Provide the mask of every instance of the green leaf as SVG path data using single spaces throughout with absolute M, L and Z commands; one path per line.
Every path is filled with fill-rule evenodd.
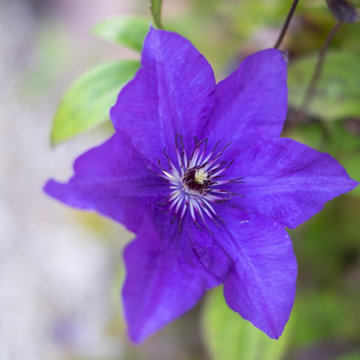
M 322 74 L 310 106 L 307 110 L 310 114 L 317 116 L 325 120 L 334 120 L 341 119 L 345 117 L 358 117 L 360 114 L 360 90 L 359 81 L 360 75 L 359 58 L 359 54 L 343 52 L 339 53 L 329 53 L 326 58 Z M 288 80 L 289 86 L 289 102 L 295 107 L 299 107 L 302 102 L 312 74 L 314 70 L 317 56 L 312 56 L 290 63 Z
M 65 94 L 56 112 L 51 132 L 51 144 L 57 144 L 94 127 L 108 119 L 110 107 L 115 103 L 117 95 L 122 87 L 133 77 L 139 66 L 139 61 L 119 61 L 106 64 L 104 64 L 93 69 L 78 78 Z
M 94 34 L 111 42 L 125 46 L 140 52 L 142 48 L 145 37 L 149 30 L 149 25 L 150 21 L 146 18 L 123 16 L 121 17 L 115 17 L 108 20 L 100 23 L 93 28 L 93 32 Z
M 231 310 L 226 304 L 222 294 L 222 288 L 217 288 L 209 294 L 203 315 L 203 331 L 206 344 L 212 360 L 232 360 L 236 359 L 247 360 L 278 360 L 282 358 L 287 348 L 289 337 L 289 329 L 286 329 L 279 340 L 273 340 L 268 337 L 249 322 L 243 319 L 236 313 Z
M 159 28 L 162 28 L 161 17 L 162 0 L 151 0 L 151 4 L 150 7 L 151 11 L 154 21 L 155 25 Z

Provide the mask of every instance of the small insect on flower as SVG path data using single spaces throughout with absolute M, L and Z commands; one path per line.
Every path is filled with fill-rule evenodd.
M 74 163 L 74 175 L 66 184 L 50 180 L 44 188 L 47 194 L 71 206 L 96 211 L 125 225 L 137 238 L 126 247 L 124 254 L 127 273 L 122 293 L 129 334 L 133 342 L 140 342 L 194 306 L 206 290 L 224 283 L 224 295 L 229 307 L 274 339 L 280 337 L 294 303 L 297 267 L 291 241 L 284 227 L 294 228 L 321 210 L 325 202 L 354 188 L 358 183 L 350 179 L 343 167 L 328 154 L 318 152 L 291 139 L 279 138 L 287 112 L 286 64 L 280 51 L 268 49 L 247 57 L 236 71 L 216 85 L 211 66 L 189 41 L 175 33 L 151 29 L 145 40 L 140 68 L 134 78 L 122 90 L 110 114 L 116 132 L 108 141 L 80 156 Z

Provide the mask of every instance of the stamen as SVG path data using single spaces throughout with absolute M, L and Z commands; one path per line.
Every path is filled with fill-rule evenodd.
M 175 141 L 176 149 L 176 157 L 177 165 L 174 165 L 166 151 L 166 147 L 163 151 L 168 164 L 168 170 L 162 169 L 160 159 L 159 164 L 161 172 L 159 176 L 169 184 L 170 192 L 168 196 L 168 210 L 173 211 L 174 215 L 173 221 L 177 216 L 179 219 L 179 231 L 181 231 L 182 220 L 189 208 L 189 215 L 192 219 L 197 227 L 201 228 L 198 222 L 199 217 L 201 223 L 208 229 L 206 222 L 205 215 L 218 226 L 220 225 L 216 222 L 224 223 L 222 219 L 218 216 L 214 208 L 211 204 L 226 201 L 230 199 L 234 196 L 243 196 L 239 194 L 225 189 L 222 189 L 217 187 L 231 183 L 239 184 L 243 182 L 241 177 L 233 179 L 226 179 L 226 171 L 235 161 L 218 161 L 223 152 L 232 144 L 230 142 L 218 152 L 215 152 L 221 141 L 217 142 L 212 150 L 207 154 L 208 139 L 204 139 L 199 142 L 195 137 L 195 146 L 189 158 L 187 158 L 182 136 L 176 135 Z

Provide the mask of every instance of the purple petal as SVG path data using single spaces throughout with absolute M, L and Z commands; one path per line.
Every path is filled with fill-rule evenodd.
M 350 178 L 343 167 L 333 158 L 328 154 L 319 152 L 307 146 L 290 139 L 281 138 L 258 144 L 250 145 L 246 147 L 240 141 L 236 155 L 235 151 L 231 156 L 237 158 L 231 171 L 233 176 L 243 176 L 245 183 L 237 185 L 236 190 L 246 197 L 234 199 L 237 206 L 246 212 L 250 211 L 260 213 L 273 218 L 287 227 L 294 228 L 307 220 L 322 209 L 325 203 L 333 198 L 349 191 L 356 187 L 357 183 Z M 232 147 L 238 147 L 233 142 Z
M 240 215 L 235 212 L 229 213 L 224 218 L 227 224 L 227 231 L 221 240 L 222 245 L 232 259 L 234 264 L 224 283 L 224 295 L 229 306 L 243 317 L 272 338 L 278 338 L 281 334 L 290 314 L 294 301 L 296 285 L 297 266 L 292 247 L 291 240 L 283 227 L 271 219 L 260 216 L 248 216 Z
M 180 233 L 176 224 L 170 224 L 170 218 L 167 214 L 162 217 L 158 215 L 155 221 L 145 220 L 136 240 L 129 244 L 124 253 L 127 275 L 122 294 L 129 335 L 134 342 L 141 342 L 167 324 L 182 315 L 196 304 L 206 290 L 219 284 L 224 280 L 229 268 L 229 257 L 214 243 L 209 234 L 196 228 L 190 219 L 184 225 Z
M 213 107 L 215 96 L 215 80 L 211 67 L 205 59 L 188 40 L 177 34 L 165 31 L 151 29 L 145 41 L 142 57 L 142 66 L 134 78 L 121 92 L 116 103 L 110 113 L 115 129 L 123 131 L 131 135 L 133 143 L 138 150 L 150 160 L 157 162 L 164 149 L 174 149 L 176 134 L 183 135 L 186 148 L 193 143 L 193 137 L 199 134 Z
M 164 189 L 161 181 L 147 169 L 145 159 L 134 148 L 129 137 L 118 132 L 103 144 L 86 152 L 75 161 L 74 168 L 74 176 L 66 183 L 60 183 L 50 179 L 43 189 L 47 194 L 71 206 L 82 209 L 93 210 L 112 218 L 128 227 L 132 231 L 136 230 L 148 203 L 152 203 L 154 198 Z
M 228 141 L 239 138 L 246 139 L 250 138 L 254 141 L 260 138 L 274 138 L 280 135 L 286 115 L 287 107 L 286 63 L 280 51 L 273 49 L 268 49 L 254 54 L 246 58 L 241 64 L 239 69 L 218 84 L 216 88 L 217 101 L 211 118 L 204 131 L 203 137 L 207 137 L 212 134 L 217 134 Z

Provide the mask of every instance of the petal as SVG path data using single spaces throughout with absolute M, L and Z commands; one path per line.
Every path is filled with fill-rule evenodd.
M 291 240 L 283 227 L 271 219 L 260 216 L 251 216 L 239 215 L 235 210 L 223 216 L 227 224 L 228 231 L 222 236 L 221 243 L 233 261 L 233 266 L 224 283 L 224 295 L 229 306 L 243 317 L 272 338 L 278 338 L 281 334 L 290 314 L 294 301 L 296 286 L 297 265 L 292 247 Z
M 123 131 L 131 135 L 134 146 L 150 160 L 157 162 L 164 149 L 173 149 L 176 135 L 184 136 L 184 144 L 190 152 L 189 144 L 193 144 L 193 137 L 199 134 L 213 107 L 215 96 L 215 79 L 210 65 L 189 41 L 177 34 L 161 30 L 151 29 L 145 41 L 141 62 L 142 66 L 134 78 L 121 92 L 116 103 L 110 113 L 115 129 Z
M 175 224 L 170 224 L 170 218 L 167 214 L 163 216 L 158 214 L 155 220 L 146 220 L 138 234 L 137 239 L 128 245 L 124 253 L 127 275 L 122 294 L 129 335 L 134 342 L 141 342 L 167 324 L 182 315 L 196 304 L 206 290 L 220 284 L 228 272 L 230 259 L 214 242 L 206 232 L 202 232 L 195 227 L 191 220 L 184 224 L 181 233 Z M 194 248 L 194 241 L 198 242 Z
M 141 221 L 142 215 L 148 203 L 152 201 L 161 192 L 163 183 L 147 169 L 145 159 L 134 149 L 128 136 L 118 132 L 103 144 L 86 152 L 77 159 L 74 164 L 74 176 L 66 183 L 60 183 L 52 179 L 45 185 L 44 190 L 47 194 L 71 206 L 82 209 L 93 210 L 124 224 L 131 230 L 135 231 Z
M 234 166 L 231 170 L 235 175 L 244 177 L 244 183 L 237 186 L 236 190 L 246 197 L 235 199 L 236 205 L 244 211 L 253 211 L 273 218 L 287 227 L 293 228 L 306 221 L 322 209 L 325 203 L 333 198 L 349 191 L 356 187 L 357 183 L 350 178 L 343 167 L 333 158 L 328 154 L 319 152 L 307 146 L 290 139 L 282 138 L 265 142 L 260 145 L 254 144 L 244 149 L 244 144 L 238 145 L 237 154 L 230 155 L 236 158 Z
M 246 139 L 250 138 L 254 141 L 260 138 L 274 138 L 280 135 L 286 115 L 287 105 L 286 63 L 281 52 L 274 49 L 267 49 L 254 54 L 246 58 L 241 64 L 239 69 L 218 84 L 216 88 L 216 104 L 209 122 L 206 126 L 203 137 L 207 137 L 213 133 L 220 138 L 219 134 L 227 141 L 239 138 Z

